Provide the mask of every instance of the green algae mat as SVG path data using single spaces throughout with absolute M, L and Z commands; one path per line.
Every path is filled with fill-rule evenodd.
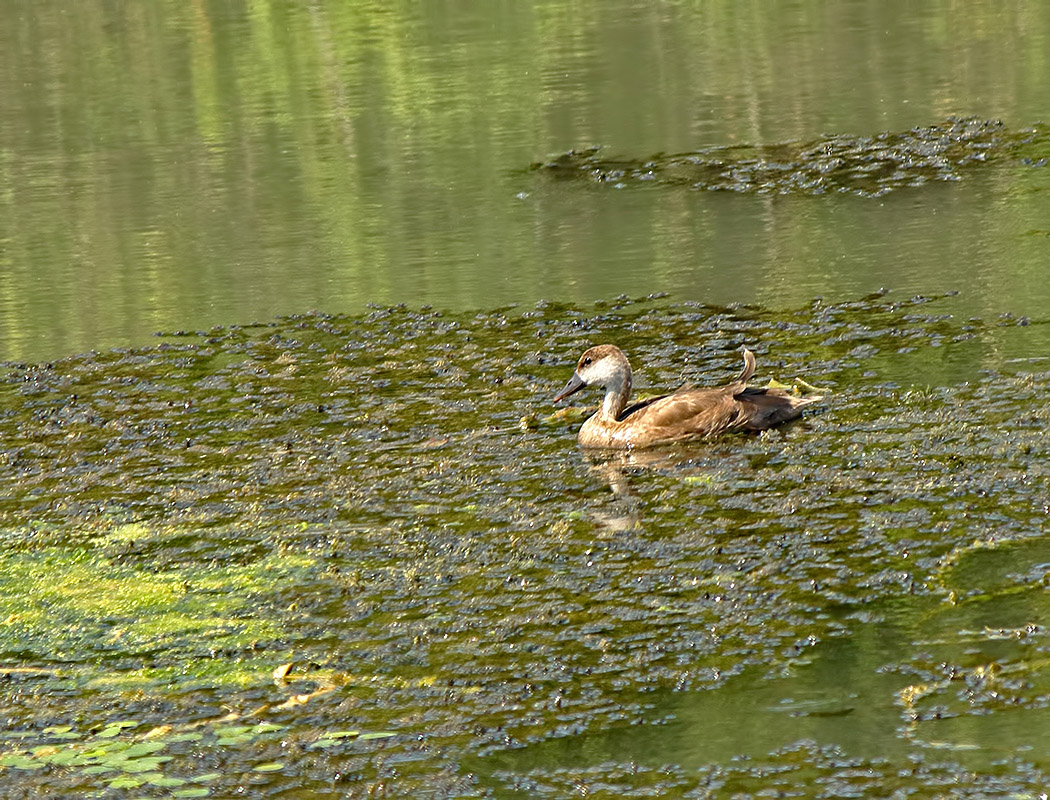
M 0 389 L 0 796 L 169 797 L 296 796 L 510 797 L 949 796 L 1037 796 L 1050 780 L 1048 611 L 1046 364 L 1029 353 L 1047 350 L 1041 320 L 956 316 L 960 298 L 872 298 L 784 311 L 629 299 L 585 308 L 553 304 L 460 314 L 381 307 L 355 318 L 310 314 L 259 325 L 166 334 L 153 347 L 92 353 L 45 364 L 6 364 Z M 583 347 L 607 340 L 630 353 L 639 392 L 722 381 L 737 371 L 740 345 L 759 355 L 758 381 L 800 379 L 829 392 L 826 400 L 800 421 L 777 431 L 643 453 L 599 456 L 576 448 L 579 413 L 557 413 L 549 402 Z

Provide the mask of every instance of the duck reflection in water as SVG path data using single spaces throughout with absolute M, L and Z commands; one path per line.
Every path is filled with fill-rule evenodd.
M 706 491 L 726 480 L 726 460 L 735 467 L 744 467 L 748 462 L 739 449 L 721 447 L 714 453 L 709 446 L 702 443 L 693 443 L 671 449 L 616 450 L 592 449 L 583 451 L 590 473 L 608 487 L 616 501 L 614 505 L 589 509 L 589 516 L 610 534 L 642 526 L 644 499 L 632 484 L 640 475 L 654 472 L 675 477 L 675 480 L 694 485 Z

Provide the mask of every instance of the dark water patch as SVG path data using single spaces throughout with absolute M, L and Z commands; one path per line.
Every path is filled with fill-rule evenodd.
M 816 668 L 828 643 L 866 641 L 890 619 L 898 632 L 858 651 L 855 696 L 810 707 L 799 693 L 790 713 L 851 715 L 871 702 L 890 720 L 883 775 L 908 769 L 920 736 L 909 729 L 942 705 L 960 719 L 1007 713 L 979 691 L 971 708 L 933 669 L 950 658 L 975 681 L 987 658 L 964 659 L 973 632 L 1041 626 L 1037 589 L 1047 557 L 1033 549 L 1047 519 L 1044 375 L 996 358 L 1001 335 L 1039 338 L 1040 324 L 1012 328 L 953 318 L 951 297 L 895 300 L 879 296 L 843 304 L 817 303 L 790 312 L 626 300 L 587 309 L 557 304 L 463 315 L 381 308 L 359 317 L 304 315 L 271 323 L 166 337 L 154 348 L 76 356 L 46 365 L 8 365 L 0 395 L 0 475 L 4 554 L 0 561 L 1 685 L 10 744 L 0 748 L 0 783 L 51 791 L 103 792 L 114 778 L 78 760 L 86 744 L 111 722 L 136 722 L 121 739 L 134 747 L 154 727 L 174 736 L 209 726 L 197 743 L 166 742 L 158 780 L 222 773 L 213 794 L 307 790 L 333 797 L 370 790 L 397 796 L 478 796 L 526 781 L 554 781 L 558 745 L 600 731 L 671 724 L 695 696 L 731 707 L 756 687 Z M 738 370 L 741 344 L 759 353 L 759 379 L 801 377 L 832 392 L 817 413 L 769 434 L 612 458 L 589 458 L 575 444 L 576 419 L 550 416 L 550 400 L 585 345 L 615 340 L 636 360 L 639 390 L 719 382 Z M 854 748 L 845 735 L 791 757 L 783 748 L 799 737 L 735 755 L 821 781 L 835 777 L 823 744 Z M 1040 713 L 1045 692 L 998 635 L 981 641 L 999 655 L 1004 692 L 1030 713 Z M 667 770 L 638 766 L 651 795 L 695 785 L 699 761 L 664 744 Z M 703 763 L 710 780 L 759 787 L 761 771 Z M 521 746 L 550 747 L 548 765 L 490 761 Z M 917 634 L 929 618 L 954 650 L 937 653 Z M 278 725 L 242 740 L 212 733 L 221 726 Z M 595 782 L 629 774 L 624 761 L 595 767 Z M 65 752 L 45 729 L 66 726 L 79 737 Z M 898 692 L 920 682 L 934 688 L 913 698 L 911 720 Z M 956 349 L 968 355 L 947 367 L 923 354 Z M 907 786 L 951 770 L 931 762 Z M 1006 773 L 989 767 L 973 785 Z M 863 751 L 840 758 L 875 764 Z
M 1042 127 L 1012 132 L 999 121 L 970 118 L 950 118 L 943 123 L 871 136 L 836 135 L 808 142 L 789 142 L 773 145 L 736 145 L 712 147 L 691 153 L 655 156 L 639 161 L 609 157 L 599 148 L 573 150 L 541 163 L 532 164 L 532 169 L 556 179 L 580 180 L 618 187 L 650 185 L 681 186 L 699 190 L 814 195 L 840 191 L 863 197 L 878 197 L 899 189 L 924 185 L 931 181 L 958 181 L 973 167 L 1010 156 L 1029 167 L 1041 164 L 1032 157 L 1046 149 L 1047 131 Z

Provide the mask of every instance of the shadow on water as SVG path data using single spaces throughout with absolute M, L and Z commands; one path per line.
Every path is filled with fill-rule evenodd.
M 955 319 L 952 299 L 874 297 L 843 304 L 816 303 L 788 312 L 629 300 L 587 308 L 556 304 L 469 314 L 383 309 L 355 317 L 307 314 L 263 325 L 171 334 L 153 348 L 86 354 L 47 364 L 7 364 L 0 393 L 0 518 L 0 692 L 5 710 L 0 786 L 54 793 L 134 790 L 146 796 L 228 796 L 248 792 L 466 797 L 546 786 L 550 796 L 676 796 L 800 786 L 886 786 L 913 793 L 949 783 L 964 793 L 1026 791 L 1047 782 L 1047 754 L 1023 743 L 1042 730 L 1050 688 L 1043 677 L 1046 564 L 1046 375 L 1028 369 L 1047 344 L 1040 321 Z M 592 460 L 574 445 L 579 415 L 555 414 L 549 400 L 583 347 L 614 340 L 634 358 L 640 393 L 689 382 L 715 385 L 737 370 L 741 344 L 759 354 L 758 380 L 803 378 L 832 392 L 816 413 L 778 431 L 621 458 Z

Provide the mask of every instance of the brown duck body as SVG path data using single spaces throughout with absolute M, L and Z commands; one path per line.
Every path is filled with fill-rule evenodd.
M 739 376 L 725 386 L 699 389 L 683 388 L 670 394 L 629 405 L 632 374 L 630 365 L 624 353 L 612 345 L 601 345 L 587 350 L 580 359 L 572 379 L 555 398 L 556 402 L 588 385 L 602 385 L 606 391 L 602 407 L 583 424 L 579 432 L 579 443 L 585 447 L 618 448 L 636 448 L 702 439 L 733 431 L 762 431 L 800 416 L 802 407 L 817 401 L 820 397 L 800 398 L 775 388 L 749 388 L 746 384 L 755 371 L 755 357 L 748 349 L 743 351 L 745 366 Z

